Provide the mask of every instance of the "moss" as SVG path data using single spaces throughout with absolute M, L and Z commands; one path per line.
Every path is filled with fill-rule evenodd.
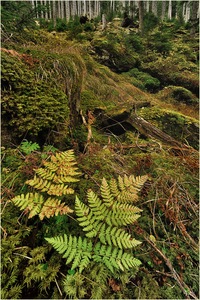
M 85 114 L 87 110 L 92 110 L 92 112 L 95 108 L 102 107 L 104 105 L 97 97 L 92 91 L 88 90 L 85 90 L 81 92 L 81 108 Z
M 153 77 L 147 73 L 140 71 L 136 68 L 132 69 L 128 72 L 124 74 L 126 74 L 130 76 L 130 77 L 135 79 L 131 82 L 135 83 L 136 86 L 143 89 L 144 90 L 146 90 L 150 92 L 156 92 L 160 86 L 160 81 L 156 78 Z M 139 82 L 139 86 L 137 82 L 137 80 Z
M 102 39 L 94 39 L 91 44 L 92 44 L 96 53 L 96 59 L 101 63 L 109 67 L 114 71 L 118 73 L 125 72 L 139 65 L 139 57 L 135 52 L 129 51 L 129 50 L 118 43 L 115 43 L 115 40 L 110 40 L 112 41 L 105 39 L 100 38 Z
M 25 133 L 31 136 L 39 137 L 40 134 L 56 128 L 57 124 L 62 124 L 68 119 L 69 115 L 68 100 L 66 95 L 60 90 L 55 88 L 51 82 L 48 83 L 41 79 L 37 79 L 36 74 L 17 58 L 4 53 L 2 53 L 2 108 L 3 124 L 11 130 L 14 137 L 21 138 Z
M 146 72 L 159 79 L 162 86 L 173 85 L 179 85 L 187 89 L 196 95 L 198 95 L 199 89 L 198 69 L 195 64 L 186 60 L 185 57 L 181 57 L 181 55 L 173 56 L 164 58 L 150 54 L 149 61 L 144 62 L 142 65 L 142 69 Z M 146 59 L 148 61 L 148 55 Z
M 187 143 L 196 149 L 198 149 L 199 125 L 197 120 L 193 118 L 189 117 L 177 112 L 168 110 L 166 109 L 161 109 L 154 107 L 152 108 L 144 108 L 140 110 L 139 115 L 148 121 L 152 122 L 155 126 L 157 126 L 162 130 L 176 139 L 182 142 L 183 143 Z
M 158 283 L 153 277 L 150 273 L 145 273 L 140 272 L 137 276 L 141 275 L 141 281 L 138 287 L 138 289 L 135 289 L 135 295 L 136 299 L 140 298 L 141 299 L 160 299 L 161 297 L 160 291 Z
M 191 92 L 188 90 L 180 86 L 167 86 L 169 87 L 165 87 L 162 91 L 159 92 L 159 98 L 165 101 L 172 101 L 174 100 L 178 102 L 184 103 L 188 105 L 197 105 L 199 102 L 198 98 Z

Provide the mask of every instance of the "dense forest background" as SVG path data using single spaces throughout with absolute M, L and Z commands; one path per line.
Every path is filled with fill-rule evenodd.
M 199 246 L 198 242 L 199 146 L 199 1 L 45 1 L 1 1 L 1 89 L 2 93 L 1 154 L 1 181 L 2 185 L 1 210 L 1 299 L 199 299 Z

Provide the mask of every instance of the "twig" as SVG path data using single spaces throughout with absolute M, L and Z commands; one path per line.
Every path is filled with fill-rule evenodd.
M 55 278 L 55 282 L 57 286 L 59 292 L 61 296 L 63 295 L 61 290 L 56 279 Z
M 30 260 L 31 259 L 33 258 L 17 253 L 12 253 L 15 255 L 21 256 Z
M 187 285 L 185 282 L 183 282 L 179 275 L 173 267 L 172 264 L 169 259 L 165 256 L 161 250 L 156 247 L 155 243 L 151 241 L 151 240 L 146 237 L 144 237 L 144 238 L 164 260 L 166 264 L 170 270 L 175 281 L 176 281 L 183 292 L 187 297 L 190 296 L 194 299 L 198 300 L 199 299 L 195 294 Z

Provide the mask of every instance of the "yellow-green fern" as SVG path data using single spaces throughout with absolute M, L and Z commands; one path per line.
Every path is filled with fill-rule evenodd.
M 12 199 L 13 203 L 17 206 L 22 210 L 24 210 L 29 214 L 27 218 L 31 218 L 38 215 L 41 220 L 45 217 L 49 218 L 53 216 L 57 216 L 59 214 L 66 214 L 74 212 L 62 201 L 62 196 L 69 194 L 73 194 L 75 189 L 68 185 L 80 180 L 76 177 L 80 174 L 77 170 L 75 158 L 73 150 L 69 150 L 51 156 L 50 161 L 44 161 L 43 166 L 35 171 L 36 174 L 33 179 L 26 181 L 27 184 L 35 189 L 40 191 L 41 193 L 37 192 L 33 193 L 22 194 L 17 196 Z M 49 197 L 50 194 L 53 197 Z

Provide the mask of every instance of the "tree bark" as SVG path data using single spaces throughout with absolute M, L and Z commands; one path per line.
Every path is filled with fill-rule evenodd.
M 191 1 L 191 12 L 190 21 L 191 25 L 190 34 L 193 35 L 195 34 L 196 30 L 195 26 L 198 21 L 197 16 L 198 11 L 199 7 L 199 1 Z
M 56 16 L 57 18 L 56 11 L 56 1 L 52 1 L 52 11 L 53 19 L 53 23 L 54 29 L 56 26 Z
M 138 1 L 139 9 L 139 31 L 142 35 L 143 34 L 144 28 L 143 24 L 144 16 L 144 2 L 140 0 Z
M 164 20 L 166 11 L 166 1 L 162 1 L 162 10 L 161 19 Z
M 172 17 L 172 0 L 169 0 L 168 5 L 168 17 L 171 21 Z
M 105 14 L 102 14 L 102 30 L 105 30 L 107 24 L 106 19 L 106 18 Z
M 66 20 L 69 21 L 70 17 L 70 12 L 69 1 L 65 1 L 65 10 Z
M 156 17 L 157 15 L 157 1 L 153 1 L 152 4 L 152 12 Z

